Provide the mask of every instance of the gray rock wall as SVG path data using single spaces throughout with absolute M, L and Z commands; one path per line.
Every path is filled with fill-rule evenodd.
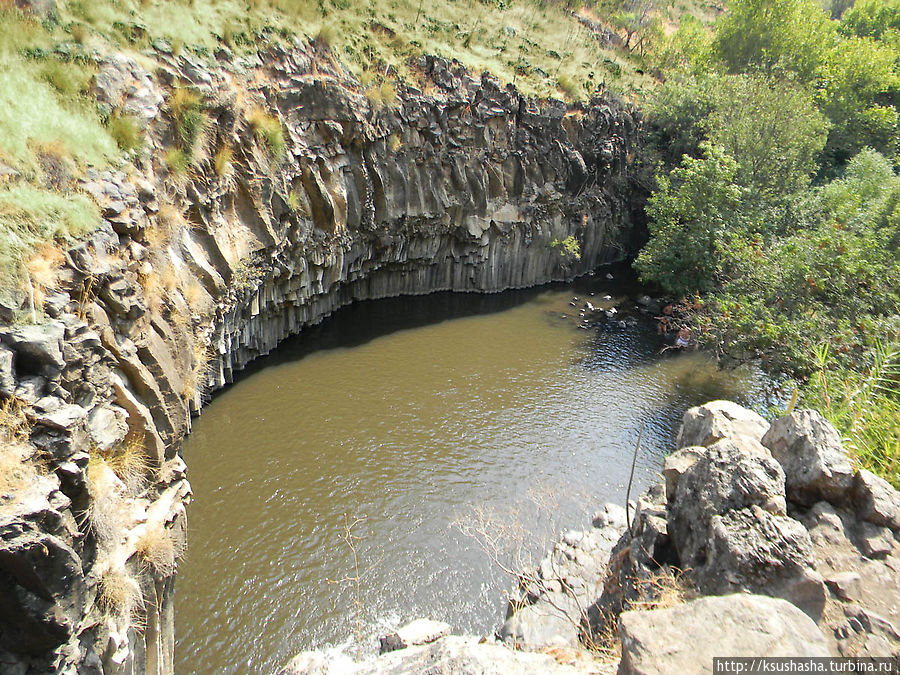
M 638 133 L 638 121 L 614 101 L 597 99 L 586 105 L 528 101 L 487 75 L 473 76 L 454 63 L 422 57 L 417 86 L 401 84 L 394 105 L 373 107 L 358 84 L 329 56 L 299 42 L 240 58 L 224 50 L 207 59 L 158 47 L 141 62 L 121 53 L 103 58 L 94 85 L 96 98 L 111 112 L 124 112 L 146 123 L 146 147 L 122 170 L 88 170 L 75 187 L 95 198 L 105 219 L 88 239 L 68 245 L 57 288 L 48 290 L 38 326 L 0 326 L 0 404 L 15 399 L 27 421 L 27 454 L 43 453 L 45 477 L 33 484 L 36 494 L 15 491 L 0 501 L 0 670 L 18 675 L 47 672 L 172 674 L 174 667 L 173 591 L 190 493 L 178 449 L 206 395 L 232 380 L 235 372 L 285 339 L 354 300 L 443 291 L 492 292 L 566 279 L 627 255 L 635 235 L 628 157 Z M 173 107 L 174 91 L 190 88 L 207 120 L 186 174 L 167 169 L 166 153 L 180 143 Z M 25 297 L 18 307 L 0 307 L 2 320 L 30 315 Z M 579 243 L 580 258 L 566 254 L 558 244 L 569 236 Z

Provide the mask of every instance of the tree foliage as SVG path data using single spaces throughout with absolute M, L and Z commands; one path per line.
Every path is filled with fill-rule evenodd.
M 742 190 L 733 182 L 738 170 L 738 164 L 719 147 L 704 144 L 702 158 L 684 157 L 682 165 L 669 174 L 658 176 L 658 188 L 651 197 L 647 206 L 647 212 L 651 219 L 651 238 L 636 260 L 635 266 L 645 280 L 657 283 L 675 293 L 684 294 L 697 290 L 710 291 L 726 271 L 731 242 L 743 232 L 741 210 Z
M 788 80 L 776 80 L 758 75 L 722 77 L 716 98 L 715 109 L 705 122 L 710 141 L 723 148 L 738 164 L 737 182 L 750 190 L 754 197 L 767 201 L 795 193 L 806 186 L 817 169 L 817 159 L 825 144 L 828 122 L 817 109 L 812 98 L 803 87 Z

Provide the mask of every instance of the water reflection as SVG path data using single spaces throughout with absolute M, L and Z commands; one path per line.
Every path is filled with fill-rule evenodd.
M 510 585 L 472 542 L 449 525 L 475 504 L 507 511 L 537 487 L 564 497 L 542 529 L 586 523 L 590 510 L 608 500 L 622 501 L 637 430 L 646 423 L 636 483 L 640 490 L 659 472 L 660 459 L 685 408 L 711 398 L 730 397 L 745 403 L 761 401 L 762 379 L 746 372 L 721 374 L 698 353 L 658 358 L 659 342 L 652 324 L 581 330 L 576 312 L 569 304 L 573 294 L 599 304 L 623 303 L 630 286 L 597 278 L 561 286 L 489 296 L 443 294 L 370 303 L 347 308 L 264 359 L 207 407 L 184 448 L 196 499 L 190 508 L 190 547 L 179 574 L 176 618 L 178 673 L 269 673 L 301 649 L 352 638 L 356 613 L 350 584 L 328 583 L 352 575 L 352 552 L 339 539 L 344 513 L 367 516 L 358 553 L 366 571 L 361 612 L 368 633 L 421 615 L 446 620 L 460 631 L 489 632 L 502 614 L 502 591 Z

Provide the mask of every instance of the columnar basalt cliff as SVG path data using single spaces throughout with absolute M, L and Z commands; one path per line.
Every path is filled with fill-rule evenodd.
M 70 187 L 92 195 L 105 219 L 87 240 L 68 243 L 59 284 L 31 314 L 27 295 L 20 306 L 0 307 L 0 390 L 6 443 L 15 444 L 29 469 L 7 487 L 0 503 L 0 670 L 5 673 L 173 673 L 174 634 L 172 595 L 191 491 L 178 450 L 205 395 L 231 381 L 236 371 L 283 340 L 354 300 L 447 290 L 491 292 L 569 278 L 628 255 L 636 236 L 629 158 L 640 121 L 618 103 L 600 98 L 579 106 L 527 100 L 487 75 L 475 76 L 454 63 L 426 56 L 417 61 L 419 83 L 398 85 L 397 101 L 369 102 L 359 84 L 321 47 L 297 43 L 238 58 L 226 49 L 206 59 L 172 52 L 164 42 L 137 58 L 119 53 L 101 57 L 93 93 L 110 112 L 126 113 L 146 125 L 147 146 L 122 170 L 89 171 Z M 189 105 L 197 123 L 189 144 L 182 115 Z M 172 147 L 192 164 L 179 169 Z

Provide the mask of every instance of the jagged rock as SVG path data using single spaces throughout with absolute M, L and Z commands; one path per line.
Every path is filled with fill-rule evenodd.
M 876 613 L 855 604 L 846 604 L 842 608 L 846 620 L 836 628 L 838 651 L 843 656 L 876 656 L 880 657 L 891 656 L 900 659 L 900 632 L 892 622 Z
M 620 675 L 667 675 L 671 673 L 713 673 L 713 656 L 763 656 L 825 657 L 830 655 L 824 637 L 811 619 L 794 606 L 780 599 L 742 594 L 733 595 L 703 598 L 670 608 L 647 611 L 631 611 L 623 613 L 619 622 L 619 632 L 622 642 L 622 659 L 618 671 Z
M 92 409 L 88 417 L 88 429 L 93 445 L 102 451 L 107 451 L 115 447 L 124 440 L 128 432 L 127 415 L 126 411 L 118 406 L 103 404 Z
M 0 511 L 0 648 L 28 654 L 40 654 L 67 641 L 78 628 L 84 613 L 86 590 L 81 560 L 66 540 L 71 541 L 76 529 L 70 515 L 63 517 L 70 500 L 58 492 L 59 482 L 54 476 L 42 476 L 26 488 L 10 508 Z
M 39 376 L 28 376 L 21 377 L 15 391 L 15 396 L 29 404 L 33 404 L 43 397 L 46 391 L 47 385 L 47 380 Z
M 451 626 L 445 622 L 435 621 L 427 619 L 418 619 L 398 629 L 396 632 L 379 638 L 381 654 L 414 646 L 428 644 L 450 634 Z
M 333 652 L 306 652 L 298 655 L 286 666 L 278 671 L 278 675 L 408 675 L 430 673 L 466 675 L 557 675 L 571 674 L 577 671 L 573 668 L 559 664 L 552 656 L 512 650 L 498 643 L 482 642 L 473 637 L 449 636 L 430 644 L 391 652 L 372 660 L 353 664 L 345 655 Z
M 46 15 L 53 14 L 57 12 L 56 0 L 15 0 L 15 5 L 24 11 L 39 15 Z
M 854 480 L 852 496 L 858 518 L 879 525 L 885 526 L 896 532 L 900 531 L 900 494 L 888 482 L 865 469 L 861 469 L 857 473 Z
M 705 559 L 711 519 L 732 510 L 758 505 L 776 515 L 784 515 L 786 507 L 784 496 L 784 473 L 767 449 L 748 436 L 739 436 L 718 441 L 709 447 L 682 475 L 678 482 L 674 500 L 668 501 L 668 516 L 669 532 L 683 567 L 694 567 Z
M 705 448 L 701 446 L 687 446 L 669 455 L 664 459 L 663 474 L 665 481 L 665 489 L 667 500 L 672 500 L 675 498 L 678 482 L 683 474 L 704 454 Z
M 80 405 L 68 404 L 56 397 L 50 396 L 39 399 L 34 405 L 33 421 L 38 424 L 60 430 L 67 430 L 80 423 L 87 416 L 87 411 Z
M 14 395 L 16 387 L 16 380 L 14 366 L 14 352 L 10 349 L 0 344 L 0 396 L 10 396 Z
M 815 410 L 799 410 L 776 420 L 762 439 L 762 443 L 769 449 L 782 466 L 785 472 L 787 495 L 793 501 L 810 504 L 822 498 L 838 503 L 846 497 L 853 483 L 853 469 L 836 429 Z
M 583 613 L 601 592 L 609 554 L 625 526 L 623 509 L 613 504 L 606 504 L 601 518 L 595 518 L 595 527 L 588 532 L 568 531 L 535 570 L 526 573 L 518 591 L 510 596 L 506 619 L 500 631 L 501 639 L 521 646 L 536 648 L 547 645 L 562 645 L 577 646 L 582 632 Z
M 871 558 L 880 558 L 892 552 L 895 538 L 889 528 L 872 524 L 867 522 L 861 522 L 858 528 L 858 536 L 859 548 L 864 555 Z
M 797 520 L 784 516 L 775 516 L 755 505 L 749 508 L 733 510 L 722 516 L 713 516 L 706 552 L 707 558 L 703 565 L 695 569 L 694 578 L 699 589 L 706 594 L 718 594 L 742 590 L 780 597 L 790 601 L 815 619 L 820 618 L 825 602 L 825 592 L 822 577 L 815 572 L 812 545 L 807 530 Z
M 676 442 L 676 447 L 681 448 L 689 446 L 708 446 L 724 438 L 734 438 L 738 436 L 746 436 L 759 442 L 770 427 L 767 421 L 756 413 L 730 401 L 717 400 L 692 408 L 685 412 Z
M 94 92 L 98 100 L 113 110 L 122 110 L 127 114 L 134 116 L 141 123 L 145 124 L 156 118 L 164 99 L 156 87 L 149 73 L 130 57 L 121 53 L 107 56 L 102 61 L 93 81 Z
M 858 599 L 861 576 L 856 572 L 850 571 L 831 574 L 825 578 L 825 584 L 836 596 L 842 600 L 847 601 Z
M 65 367 L 62 351 L 62 342 L 65 332 L 65 325 L 59 321 L 53 320 L 46 323 L 0 328 L 0 340 L 17 352 L 17 371 L 20 377 L 25 374 L 40 375 L 50 378 L 58 376 Z

